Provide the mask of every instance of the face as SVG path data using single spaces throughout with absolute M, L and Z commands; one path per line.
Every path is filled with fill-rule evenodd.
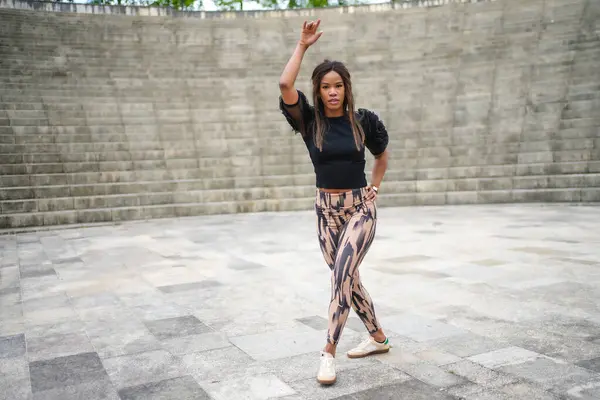
M 323 77 L 320 86 L 320 96 L 323 102 L 325 109 L 334 114 L 338 114 L 343 111 L 343 107 L 345 91 L 344 83 L 341 76 L 336 71 L 331 71 Z

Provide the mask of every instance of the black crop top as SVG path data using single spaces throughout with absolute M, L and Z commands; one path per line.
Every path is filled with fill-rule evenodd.
M 316 176 L 316 186 L 320 188 L 339 189 L 351 189 L 363 187 L 367 185 L 365 173 L 365 146 L 375 156 L 380 155 L 386 149 L 389 140 L 387 131 L 383 123 L 374 112 L 360 107 L 356 113 L 365 135 L 365 143 L 359 150 L 356 146 L 350 122 L 347 116 L 335 117 L 326 117 L 328 124 L 321 152 L 316 146 L 313 139 L 315 112 L 314 107 L 309 104 L 305 95 L 301 91 L 297 90 L 299 98 L 296 104 L 286 105 L 280 95 L 280 109 L 294 131 L 300 133 L 304 130 L 303 138 L 312 162 Z

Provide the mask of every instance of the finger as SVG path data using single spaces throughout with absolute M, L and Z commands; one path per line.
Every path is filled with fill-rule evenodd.
M 303 24 L 303 29 L 306 29 L 307 25 L 307 21 L 305 20 Z
M 318 29 L 319 25 L 320 25 L 321 21 L 319 18 L 316 22 L 315 27 L 315 29 Z

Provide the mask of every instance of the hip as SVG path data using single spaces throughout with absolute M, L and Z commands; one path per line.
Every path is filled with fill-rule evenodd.
M 368 186 L 362 187 L 341 192 L 333 192 L 316 189 L 314 206 L 318 214 L 322 214 L 326 216 L 338 216 L 348 218 L 357 213 L 361 213 L 366 214 L 373 218 L 376 218 L 377 207 L 374 201 L 368 199 Z

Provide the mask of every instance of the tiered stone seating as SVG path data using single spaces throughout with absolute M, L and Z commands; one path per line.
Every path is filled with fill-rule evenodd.
M 511 0 L 390 9 L 390 5 L 321 10 L 313 17 L 301 12 L 228 13 L 224 15 L 152 16 L 73 12 L 78 5 L 64 5 L 52 12 L 36 9 L 35 3 L 1 0 L 0 17 L 0 228 L 6 228 L 221 213 L 311 209 L 315 189 L 312 167 L 300 137 L 293 134 L 278 110 L 278 77 L 296 42 L 303 19 L 321 18 L 324 35 L 305 57 L 297 86 L 308 94 L 311 69 L 325 57 L 343 60 L 351 70 L 358 106 L 376 110 L 389 129 L 391 158 L 379 199 L 380 206 L 450 204 L 493 202 L 600 202 L 600 77 L 599 2 L 581 0 Z

